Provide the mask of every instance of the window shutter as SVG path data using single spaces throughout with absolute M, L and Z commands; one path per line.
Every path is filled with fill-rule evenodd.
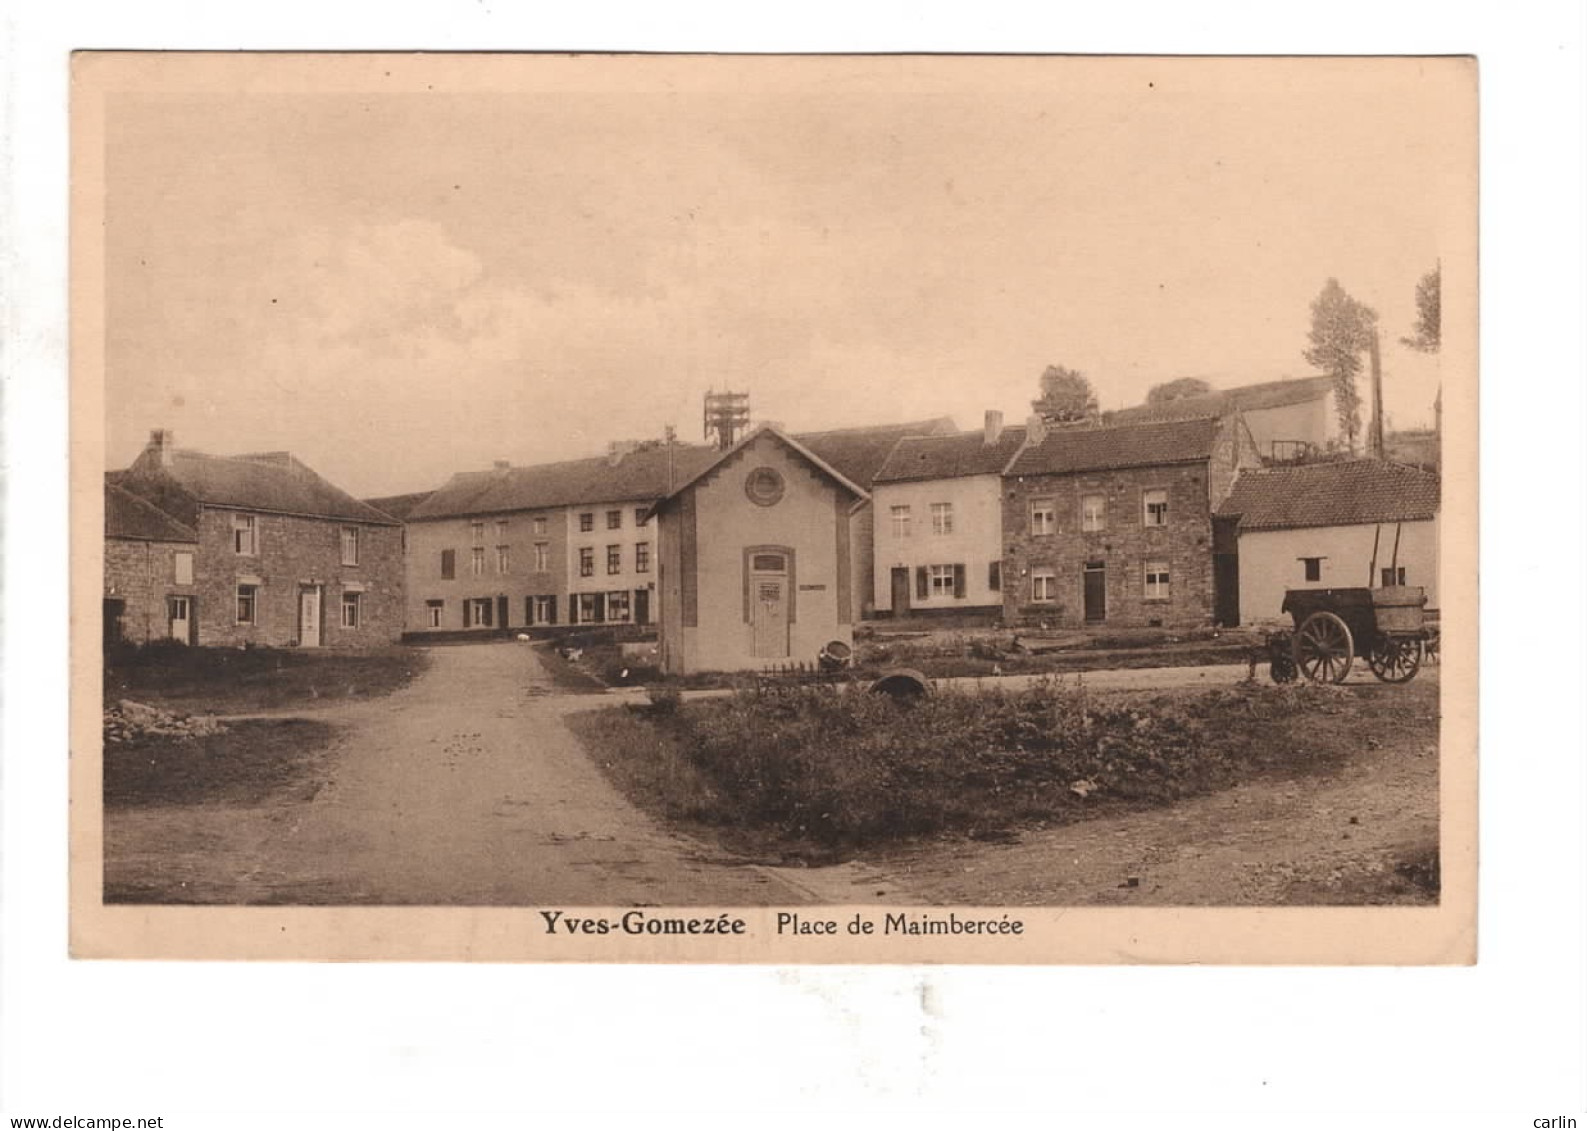
M 605 593 L 599 593 L 594 595 L 594 621 L 599 622 L 604 620 L 606 611 L 605 606 Z
M 463 619 L 463 628 L 471 627 L 471 603 L 469 599 L 465 598 L 462 603 Z
M 989 563 L 988 574 L 988 588 L 993 591 L 1000 591 L 1001 585 L 1001 562 L 996 560 Z
M 497 599 L 499 625 L 503 628 L 509 627 L 510 623 L 509 612 L 509 600 L 504 594 Z
M 441 575 L 443 579 L 450 579 L 455 577 L 455 551 L 449 549 L 441 551 Z
M 487 627 L 493 626 L 493 603 L 487 598 L 482 603 L 482 624 Z
M 569 624 L 577 624 L 579 621 L 579 602 L 576 594 L 570 594 L 569 607 Z
M 956 599 L 963 599 L 966 595 L 966 568 L 964 564 L 954 564 L 954 595 Z
M 927 567 L 919 565 L 916 569 L 916 596 L 920 599 L 926 599 L 929 595 L 929 576 Z
M 557 624 L 557 608 L 558 598 L 554 595 L 549 598 L 549 619 L 547 623 L 552 624 Z

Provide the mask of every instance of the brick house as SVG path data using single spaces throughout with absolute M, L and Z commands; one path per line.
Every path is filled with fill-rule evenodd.
M 1013 623 L 1043 622 L 1066 627 L 1091 625 L 1188 627 L 1213 623 L 1218 598 L 1220 619 L 1234 619 L 1233 574 L 1226 566 L 1215 586 L 1213 517 L 1241 470 L 1261 465 L 1256 447 L 1239 414 L 1222 417 L 1126 426 L 1050 425 L 1031 418 L 1026 443 L 1004 470 L 1002 508 L 1004 547 L 1002 591 L 1005 618 Z
M 656 503 L 653 514 L 661 532 L 662 615 L 660 641 L 663 669 L 672 674 L 751 669 L 793 662 L 814 663 L 824 645 L 835 640 L 851 646 L 856 610 L 852 581 L 852 514 L 867 501 L 867 492 L 798 441 L 763 425 Z
M 129 469 L 109 475 L 112 485 L 197 533 L 191 597 L 191 642 L 204 645 L 363 646 L 390 642 L 401 636 L 403 612 L 401 526 L 394 518 L 361 502 L 329 483 L 286 451 L 223 457 L 176 449 L 170 431 L 155 430 L 146 449 Z
M 1218 520 L 1236 522 L 1240 613 L 1242 624 L 1281 620 L 1284 595 L 1287 589 L 1406 585 L 1424 587 L 1430 608 L 1438 608 L 1440 477 L 1419 469 L 1369 458 L 1329 463 L 1243 472 L 1218 510 Z
M 982 431 L 905 438 L 899 441 L 873 483 L 871 508 L 878 517 L 874 538 L 875 615 L 892 617 L 940 613 L 1003 614 L 1002 572 L 1003 544 L 1002 472 L 1024 443 L 1025 427 L 1004 427 L 1002 413 L 989 411 Z
M 1139 405 L 1103 414 L 1103 424 L 1114 425 L 1158 423 L 1228 415 L 1237 412 L 1243 417 L 1258 451 L 1264 462 L 1287 462 L 1342 448 L 1344 443 L 1336 409 L 1334 380 L 1331 376 L 1320 375 L 1239 386 L 1157 404 Z
M 192 614 L 196 597 L 195 560 L 198 548 L 198 531 L 109 481 L 104 487 L 104 563 L 103 632 L 106 645 L 122 642 L 144 644 L 168 638 L 191 644 L 196 641 L 197 623 Z

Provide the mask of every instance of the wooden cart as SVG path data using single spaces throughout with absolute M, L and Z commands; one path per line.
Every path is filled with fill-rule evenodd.
M 1271 642 L 1271 672 L 1275 682 L 1288 682 L 1300 674 L 1315 682 L 1341 683 L 1351 670 L 1355 656 L 1363 658 L 1374 675 L 1384 682 L 1403 683 L 1413 679 L 1421 665 L 1428 636 L 1424 621 L 1426 598 L 1422 587 L 1396 586 L 1380 588 L 1289 589 L 1281 610 L 1293 618 L 1294 632 L 1277 634 Z

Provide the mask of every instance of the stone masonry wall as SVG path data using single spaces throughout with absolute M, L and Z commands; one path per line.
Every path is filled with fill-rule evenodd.
M 194 595 L 195 586 L 176 584 L 176 553 L 196 554 L 197 544 L 141 541 L 108 537 L 105 541 L 104 596 L 124 602 L 120 635 L 125 641 L 142 644 L 169 636 L 168 595 Z
M 404 625 L 404 585 L 401 528 L 254 512 L 257 525 L 257 554 L 250 556 L 234 552 L 232 516 L 240 512 L 204 506 L 199 516 L 199 549 L 196 572 L 200 645 L 298 645 L 299 593 L 306 584 L 321 586 L 322 646 L 371 646 L 399 639 Z M 240 626 L 236 621 L 238 583 L 248 577 L 258 578 L 256 624 Z M 344 591 L 362 585 L 358 628 L 342 628 L 342 598 Z M 353 525 L 360 530 L 359 564 L 341 565 L 341 529 Z
M 1082 627 L 1084 620 L 1084 575 L 1087 562 L 1104 564 L 1107 615 L 1101 625 L 1125 627 L 1192 627 L 1211 623 L 1213 594 L 1210 514 L 1208 504 L 1208 463 L 1201 463 L 1091 473 L 1006 478 L 1003 482 L 1004 571 L 1003 576 L 1004 616 L 1012 623 L 1046 622 L 1061 627 Z M 1168 490 L 1168 522 L 1163 528 L 1144 525 L 1144 492 L 1160 488 Z M 1167 562 L 1170 574 L 1168 599 L 1147 599 L 1144 572 L 1148 562 Z M 1099 493 L 1107 499 L 1104 529 L 1094 532 L 1082 531 L 1082 497 Z M 1056 531 L 1050 535 L 1031 534 L 1030 505 L 1037 500 L 1052 500 L 1056 510 Z M 1051 568 L 1056 578 L 1056 598 L 1048 604 L 1032 601 L 1032 572 Z

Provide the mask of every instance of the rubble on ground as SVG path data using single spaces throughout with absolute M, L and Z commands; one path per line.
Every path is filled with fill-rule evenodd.
M 103 735 L 106 743 L 126 743 L 152 737 L 171 738 L 196 738 L 226 732 L 226 725 L 213 716 L 195 716 L 166 711 L 130 700 L 122 699 L 103 713 Z

